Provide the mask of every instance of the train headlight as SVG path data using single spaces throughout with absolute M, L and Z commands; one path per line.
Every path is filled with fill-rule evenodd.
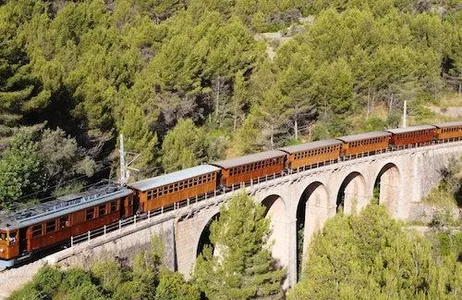
M 4 249 L 2 247 L 0 250 L 0 253 L 3 253 L 4 251 Z

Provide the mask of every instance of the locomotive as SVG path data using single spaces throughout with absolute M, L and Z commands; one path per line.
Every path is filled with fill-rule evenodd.
M 7 268 L 27 257 L 55 246 L 68 243 L 72 237 L 114 223 L 138 213 L 144 213 L 170 207 L 182 201 L 204 195 L 218 190 L 225 192 L 240 186 L 267 176 L 282 173 L 291 173 L 326 164 L 384 152 L 439 143 L 462 140 L 462 121 L 430 125 L 425 125 L 352 135 L 281 148 L 198 166 L 131 183 L 126 186 L 113 183 L 107 183 L 93 188 L 85 192 L 61 197 L 20 211 L 0 214 L 0 268 Z

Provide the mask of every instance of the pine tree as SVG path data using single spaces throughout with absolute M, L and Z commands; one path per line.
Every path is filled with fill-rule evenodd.
M 211 226 L 211 235 L 210 239 L 218 254 L 213 255 L 211 247 L 206 247 L 197 260 L 193 280 L 209 299 L 243 299 L 266 298 L 278 299 L 282 296 L 281 282 L 285 274 L 285 270 L 274 269 L 271 254 L 267 244 L 270 232 L 268 219 L 264 218 L 264 207 L 257 203 L 245 193 L 241 193 L 232 199 L 220 209 L 220 216 L 218 220 L 213 222 Z
M 404 230 L 403 226 L 386 214 L 386 208 L 375 204 L 370 204 L 360 214 L 347 216 L 339 215 L 328 221 L 321 232 L 314 238 L 310 246 L 305 269 L 299 282 L 289 295 L 289 299 L 455 299 L 460 297 L 460 288 L 455 285 L 462 280 L 460 269 L 460 264 L 457 260 L 458 251 L 449 251 L 450 255 L 440 257 L 437 244 L 434 252 L 429 241 L 414 233 Z
M 162 165 L 167 172 L 174 171 L 198 165 L 204 158 L 204 131 L 200 128 L 196 127 L 191 119 L 185 119 L 187 120 L 180 119 L 174 129 L 167 134 L 162 144 L 162 150 L 163 154 L 162 159 Z

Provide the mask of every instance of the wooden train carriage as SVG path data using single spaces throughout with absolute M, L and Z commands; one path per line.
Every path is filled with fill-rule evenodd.
M 343 142 L 341 153 L 344 156 L 348 156 L 361 154 L 368 153 L 374 153 L 380 151 L 386 150 L 389 144 L 389 140 L 392 134 L 388 132 L 372 132 L 368 133 L 347 136 L 336 138 Z
M 333 139 L 328 140 L 318 141 L 309 143 L 281 148 L 278 149 L 288 154 L 287 167 L 292 169 L 296 169 L 302 167 L 333 160 L 339 159 L 342 143 L 341 141 Z
M 287 154 L 281 151 L 274 150 L 264 152 L 221 161 L 212 163 L 214 165 L 221 168 L 221 185 L 228 187 L 241 183 L 250 181 L 257 178 L 276 173 L 280 173 L 283 171 L 285 158 Z
M 41 204 L 25 210 L 2 216 L 0 224 L 0 235 L 2 239 L 0 243 L 0 266 L 8 267 L 13 265 L 16 258 L 25 253 L 31 253 L 69 240 L 71 236 L 75 236 L 115 222 L 120 219 L 122 215 L 129 215 L 133 205 L 133 192 L 129 189 L 111 185 L 83 193 L 61 197 L 56 200 Z
M 394 147 L 399 148 L 407 146 L 417 146 L 423 144 L 431 143 L 435 138 L 436 132 L 435 134 L 436 127 L 429 125 L 421 125 L 419 126 L 414 126 L 405 128 L 391 129 L 387 130 L 387 132 L 391 132 L 392 136 L 390 140 L 390 145 Z
M 453 122 L 445 123 L 433 124 L 436 128 L 436 137 L 438 141 L 454 139 L 462 139 L 462 121 L 456 121 L 458 122 Z
M 191 198 L 211 192 L 215 190 L 217 186 L 217 180 L 220 169 L 214 166 L 208 165 L 199 166 L 179 171 L 151 178 L 133 183 L 129 185 L 132 189 L 136 191 L 140 206 L 140 211 L 148 211 L 172 205 L 177 202 Z

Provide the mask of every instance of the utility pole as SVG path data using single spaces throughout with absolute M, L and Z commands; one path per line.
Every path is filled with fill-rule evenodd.
M 132 171 L 140 172 L 140 170 L 129 166 L 140 157 L 140 154 L 128 151 L 129 152 L 125 152 L 124 147 L 124 139 L 123 134 L 120 134 L 120 142 L 119 140 L 120 146 L 119 152 L 120 156 L 120 177 L 119 182 L 122 186 L 126 185 L 130 176 L 129 170 L 134 170 Z M 128 159 L 128 161 L 126 164 L 125 159 L 127 155 Z
M 125 186 L 127 182 L 126 171 L 125 158 L 124 143 L 123 134 L 120 134 L 120 142 L 119 140 L 120 146 L 120 180 L 119 180 L 121 185 Z
M 407 126 L 407 101 L 404 101 L 403 116 L 403 121 L 402 125 L 404 125 L 401 127 L 406 128 Z

